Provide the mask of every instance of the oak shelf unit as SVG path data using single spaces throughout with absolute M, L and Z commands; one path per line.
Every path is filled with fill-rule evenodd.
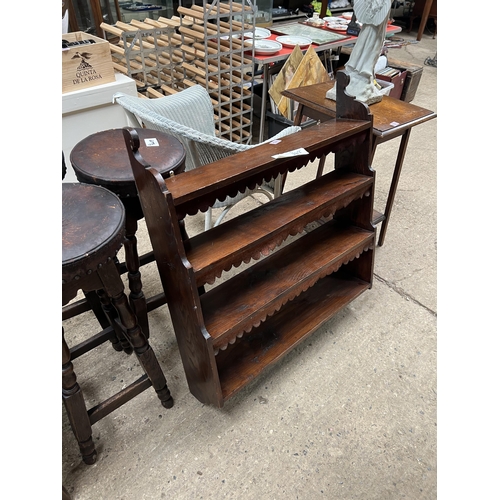
M 165 180 L 141 159 L 134 129 L 123 129 L 137 187 L 190 390 L 201 402 L 221 407 L 231 397 L 372 285 L 375 233 L 371 220 L 373 205 L 374 173 L 369 164 L 372 130 L 372 118 L 367 107 L 342 94 L 337 103 L 338 119 L 316 125 L 286 137 L 276 144 L 269 143 Z M 271 201 L 233 218 L 214 228 L 191 237 L 185 231 L 183 220 L 186 216 L 206 211 L 216 200 L 306 166 L 310 162 L 330 153 L 335 153 L 335 168 L 332 172 L 285 193 Z M 306 149 L 308 154 L 276 159 L 271 156 L 300 148 Z M 336 84 L 345 89 L 344 76 Z M 231 274 L 226 279 L 224 272 L 230 270 Z

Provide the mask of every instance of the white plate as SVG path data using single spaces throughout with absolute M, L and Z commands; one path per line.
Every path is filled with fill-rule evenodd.
M 328 28 L 337 31 L 342 32 L 346 32 L 347 28 L 347 25 L 338 23 L 328 23 Z
M 311 25 L 314 26 L 320 27 L 324 25 L 325 23 L 326 22 L 322 19 L 318 18 L 316 19 L 312 18 L 308 18 L 306 21 L 306 23 Z
M 255 34 L 252 33 L 254 32 L 248 32 L 244 33 L 245 38 L 255 38 L 256 40 L 269 38 L 271 36 L 271 32 L 265 28 L 257 27 L 255 29 Z
M 285 36 L 280 36 L 276 37 L 276 41 L 280 42 L 283 46 L 291 48 L 295 47 L 297 45 L 304 47 L 309 45 L 313 42 L 310 38 L 303 36 L 287 35 L 283 35 Z
M 254 45 L 255 43 L 255 55 L 270 55 L 279 52 L 283 48 L 282 44 L 273 40 L 263 39 L 261 40 L 255 40 Z
M 329 23 L 332 22 L 332 23 L 343 24 L 348 24 L 348 23 L 347 19 L 339 17 L 324 17 L 323 20 Z

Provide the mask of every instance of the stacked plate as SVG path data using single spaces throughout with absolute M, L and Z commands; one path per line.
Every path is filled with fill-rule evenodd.
M 256 40 L 269 38 L 271 36 L 271 32 L 268 30 L 264 28 L 258 27 L 255 28 L 255 33 L 251 32 L 248 32 L 244 33 L 245 38 L 253 38 Z
M 297 44 L 302 48 L 309 46 L 312 42 L 310 38 L 302 36 L 285 35 L 276 37 L 276 40 L 270 40 L 271 32 L 265 28 L 255 27 L 255 33 L 249 32 L 245 33 L 245 38 L 254 38 L 255 55 L 272 55 L 280 51 L 284 47 L 294 48 Z
M 297 44 L 301 48 L 309 46 L 313 42 L 310 38 L 303 36 L 287 35 L 279 36 L 275 39 L 284 46 L 290 48 L 294 48 Z
M 346 32 L 349 22 L 347 19 L 340 17 L 326 17 L 323 19 L 327 22 L 327 27 L 332 30 L 342 32 Z
M 271 55 L 276 53 L 280 51 L 283 47 L 280 42 L 268 39 L 256 39 L 254 43 L 255 51 L 255 55 Z

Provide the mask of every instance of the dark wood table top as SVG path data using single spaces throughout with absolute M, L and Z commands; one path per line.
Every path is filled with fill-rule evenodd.
M 76 144 L 70 155 L 70 160 L 79 181 L 106 187 L 120 196 L 137 196 L 135 184 L 122 129 L 111 129 L 92 134 Z M 141 128 L 136 128 L 140 141 L 140 147 L 139 151 L 145 162 L 154 167 L 165 179 L 172 170 L 176 174 L 184 171 L 186 154 L 182 143 L 176 138 L 170 135 L 159 131 Z
M 409 128 L 434 118 L 438 115 L 430 110 L 396 99 L 384 95 L 382 101 L 369 106 L 370 111 L 373 115 L 373 134 L 382 139 L 387 140 L 395 136 L 400 135 Z M 283 96 L 290 98 L 306 107 L 331 118 L 336 118 L 336 102 L 325 97 L 327 91 L 333 87 L 333 81 L 324 83 L 284 90 L 282 93 Z

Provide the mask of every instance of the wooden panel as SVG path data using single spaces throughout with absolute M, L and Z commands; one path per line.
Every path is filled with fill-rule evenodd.
M 184 172 L 182 176 L 174 176 L 165 180 L 167 188 L 173 195 L 174 202 L 178 212 L 183 204 L 189 204 L 191 200 L 199 200 L 202 196 L 211 193 L 222 194 L 223 190 L 231 188 L 251 174 L 259 174 L 274 167 L 278 168 L 282 165 L 291 171 L 306 164 L 308 160 L 320 156 L 324 149 L 334 149 L 342 146 L 342 139 L 351 141 L 354 134 L 370 129 L 370 123 L 363 121 L 336 121 L 332 120 L 303 130 L 285 137 L 279 143 L 273 144 L 267 143 L 218 161 L 218 168 L 214 168 L 212 164 L 202 166 L 196 169 Z M 302 146 L 309 152 L 310 156 L 296 156 L 288 158 L 275 159 L 271 156 L 292 151 Z
M 105 40 L 83 32 L 75 32 L 73 33 L 62 34 L 62 38 L 70 42 L 91 40 L 95 43 L 88 43 L 71 47 L 66 49 L 62 49 L 62 93 L 70 92 L 108 83 L 115 81 L 115 76 L 112 61 L 109 42 Z
M 363 195 L 372 186 L 372 178 L 350 173 L 332 172 L 319 179 L 317 179 L 286 193 L 274 200 L 223 224 L 190 239 L 187 257 L 195 273 L 198 286 L 211 282 L 222 273 L 222 270 L 238 265 L 250 256 L 259 259 L 263 248 L 264 255 L 281 244 L 288 235 L 302 231 L 307 224 L 315 220 L 332 215 L 351 201 Z
M 299 65 L 286 87 L 290 89 L 326 82 L 332 82 L 327 71 L 312 45 L 311 45 L 306 52 Z M 293 102 L 283 96 L 279 103 L 278 107 L 281 113 L 286 117 L 291 120 L 293 119 Z
M 349 226 L 338 226 L 332 221 L 308 233 L 274 253 L 204 294 L 200 298 L 207 331 L 213 339 L 214 350 L 222 349 L 264 321 L 288 302 L 314 285 L 320 278 L 337 271 L 339 267 L 358 257 L 365 251 L 374 246 L 374 236 L 372 232 Z
M 315 287 L 310 289 L 293 301 L 289 303 L 267 321 L 224 351 L 220 351 L 216 358 L 224 401 L 227 400 L 255 378 L 267 367 L 278 361 L 297 345 L 349 303 L 370 287 L 368 283 L 349 277 L 337 274 L 322 279 Z

